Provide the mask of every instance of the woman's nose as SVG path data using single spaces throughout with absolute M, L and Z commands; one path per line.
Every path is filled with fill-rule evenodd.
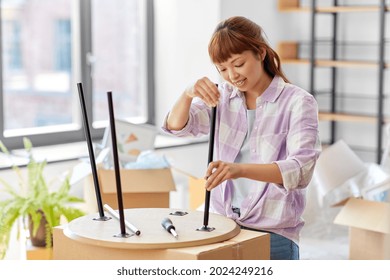
M 234 81 L 239 75 L 234 69 L 230 69 L 229 72 L 229 76 L 230 80 Z

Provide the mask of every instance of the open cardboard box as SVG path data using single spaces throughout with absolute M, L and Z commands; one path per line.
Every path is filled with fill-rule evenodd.
M 349 227 L 349 236 L 350 242 L 349 255 L 349 259 L 378 260 L 390 259 L 390 203 L 381 202 L 355 198 L 350 198 L 342 208 L 339 214 L 335 218 L 334 223 L 347 226 Z
M 205 184 L 206 180 L 203 178 L 198 177 L 188 172 L 176 167 L 173 167 L 174 170 L 187 177 L 188 181 L 188 198 L 189 206 L 188 208 L 192 210 L 200 210 L 199 208 L 204 204 L 205 198 Z
M 161 169 L 120 169 L 121 182 L 121 186 L 123 197 L 123 208 L 169 208 L 169 193 L 176 190 L 170 167 Z M 114 169 L 104 169 L 100 168 L 98 171 L 100 190 L 103 204 L 108 204 L 114 209 L 118 209 L 115 173 Z M 95 190 L 93 182 L 92 175 L 90 175 L 88 180 L 84 189 L 84 196 L 87 206 L 88 212 L 97 212 L 97 206 Z
M 189 181 L 189 207 L 191 210 L 195 210 L 199 208 L 204 203 L 205 199 L 205 179 L 201 178 L 197 178 L 192 176 L 189 176 L 188 183 Z

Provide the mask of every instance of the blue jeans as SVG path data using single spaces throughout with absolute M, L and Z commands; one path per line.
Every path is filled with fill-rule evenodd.
M 299 260 L 299 246 L 295 243 L 289 239 L 280 235 L 274 233 L 270 233 L 271 239 L 271 246 L 270 259 L 273 260 Z
M 294 242 L 289 239 L 278 234 L 259 230 L 257 230 L 245 227 L 240 227 L 243 229 L 269 233 L 270 235 L 270 260 L 299 260 L 299 246 Z
M 299 246 L 294 242 L 287 238 L 275 233 L 259 230 L 249 228 L 242 226 L 240 228 L 254 231 L 265 232 L 270 234 L 270 260 L 299 260 Z M 233 212 L 236 213 L 240 216 L 240 208 L 232 207 Z

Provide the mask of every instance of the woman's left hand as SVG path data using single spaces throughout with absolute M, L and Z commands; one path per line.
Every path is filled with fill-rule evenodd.
M 239 177 L 239 164 L 235 163 L 231 163 L 220 161 L 215 161 L 210 163 L 206 172 L 206 177 L 205 175 L 206 182 L 205 186 L 206 190 L 210 191 L 211 190 L 220 184 L 224 181 L 230 179 L 235 179 Z

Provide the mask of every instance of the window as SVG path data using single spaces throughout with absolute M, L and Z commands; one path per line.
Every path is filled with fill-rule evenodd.
M 139 82 L 139 72 L 142 71 L 144 62 L 142 58 L 139 54 L 141 50 L 145 48 L 142 36 L 143 29 L 139 28 L 142 18 L 137 12 L 140 8 L 141 1 L 116 0 L 115 3 L 108 1 L 94 0 L 92 3 L 92 34 L 94 34 L 92 41 L 92 47 L 94 56 L 93 77 L 93 108 L 95 125 L 98 125 L 99 121 L 107 119 L 108 113 L 106 92 L 108 88 L 113 91 L 113 98 L 116 97 L 116 101 L 115 112 L 117 117 L 122 118 L 130 117 L 133 118 L 139 117 L 144 122 L 147 116 L 144 115 L 146 103 L 146 96 L 138 94 L 126 94 L 126 92 L 137 93 L 143 91 L 144 82 Z M 139 43 L 134 48 L 134 42 Z M 105 32 L 100 32 L 100 30 L 105 30 Z
M 56 21 L 55 40 L 53 44 L 55 50 L 55 66 L 56 70 L 61 71 L 70 72 L 71 68 L 71 23 L 69 19 L 60 19 Z
M 9 34 L 8 40 L 4 42 L 4 48 L 5 52 L 3 54 L 4 63 L 6 68 L 12 71 L 15 70 L 20 70 L 22 66 L 21 55 L 21 49 L 20 22 L 13 20 L 4 21 L 4 26 L 5 32 Z
M 96 139 L 100 139 L 108 122 L 108 116 L 106 92 L 112 90 L 116 117 L 133 121 L 153 123 L 153 88 L 149 87 L 153 78 L 153 67 L 150 56 L 152 39 L 152 0 L 113 0 L 109 1 L 93 0 L 76 1 L 72 0 L 2 0 L 1 5 L 1 38 L 2 54 L 1 58 L 0 125 L 0 139 L 11 149 L 22 147 L 22 136 L 28 136 L 35 146 L 54 144 L 85 140 L 77 88 L 78 81 L 83 83 L 92 136 Z

